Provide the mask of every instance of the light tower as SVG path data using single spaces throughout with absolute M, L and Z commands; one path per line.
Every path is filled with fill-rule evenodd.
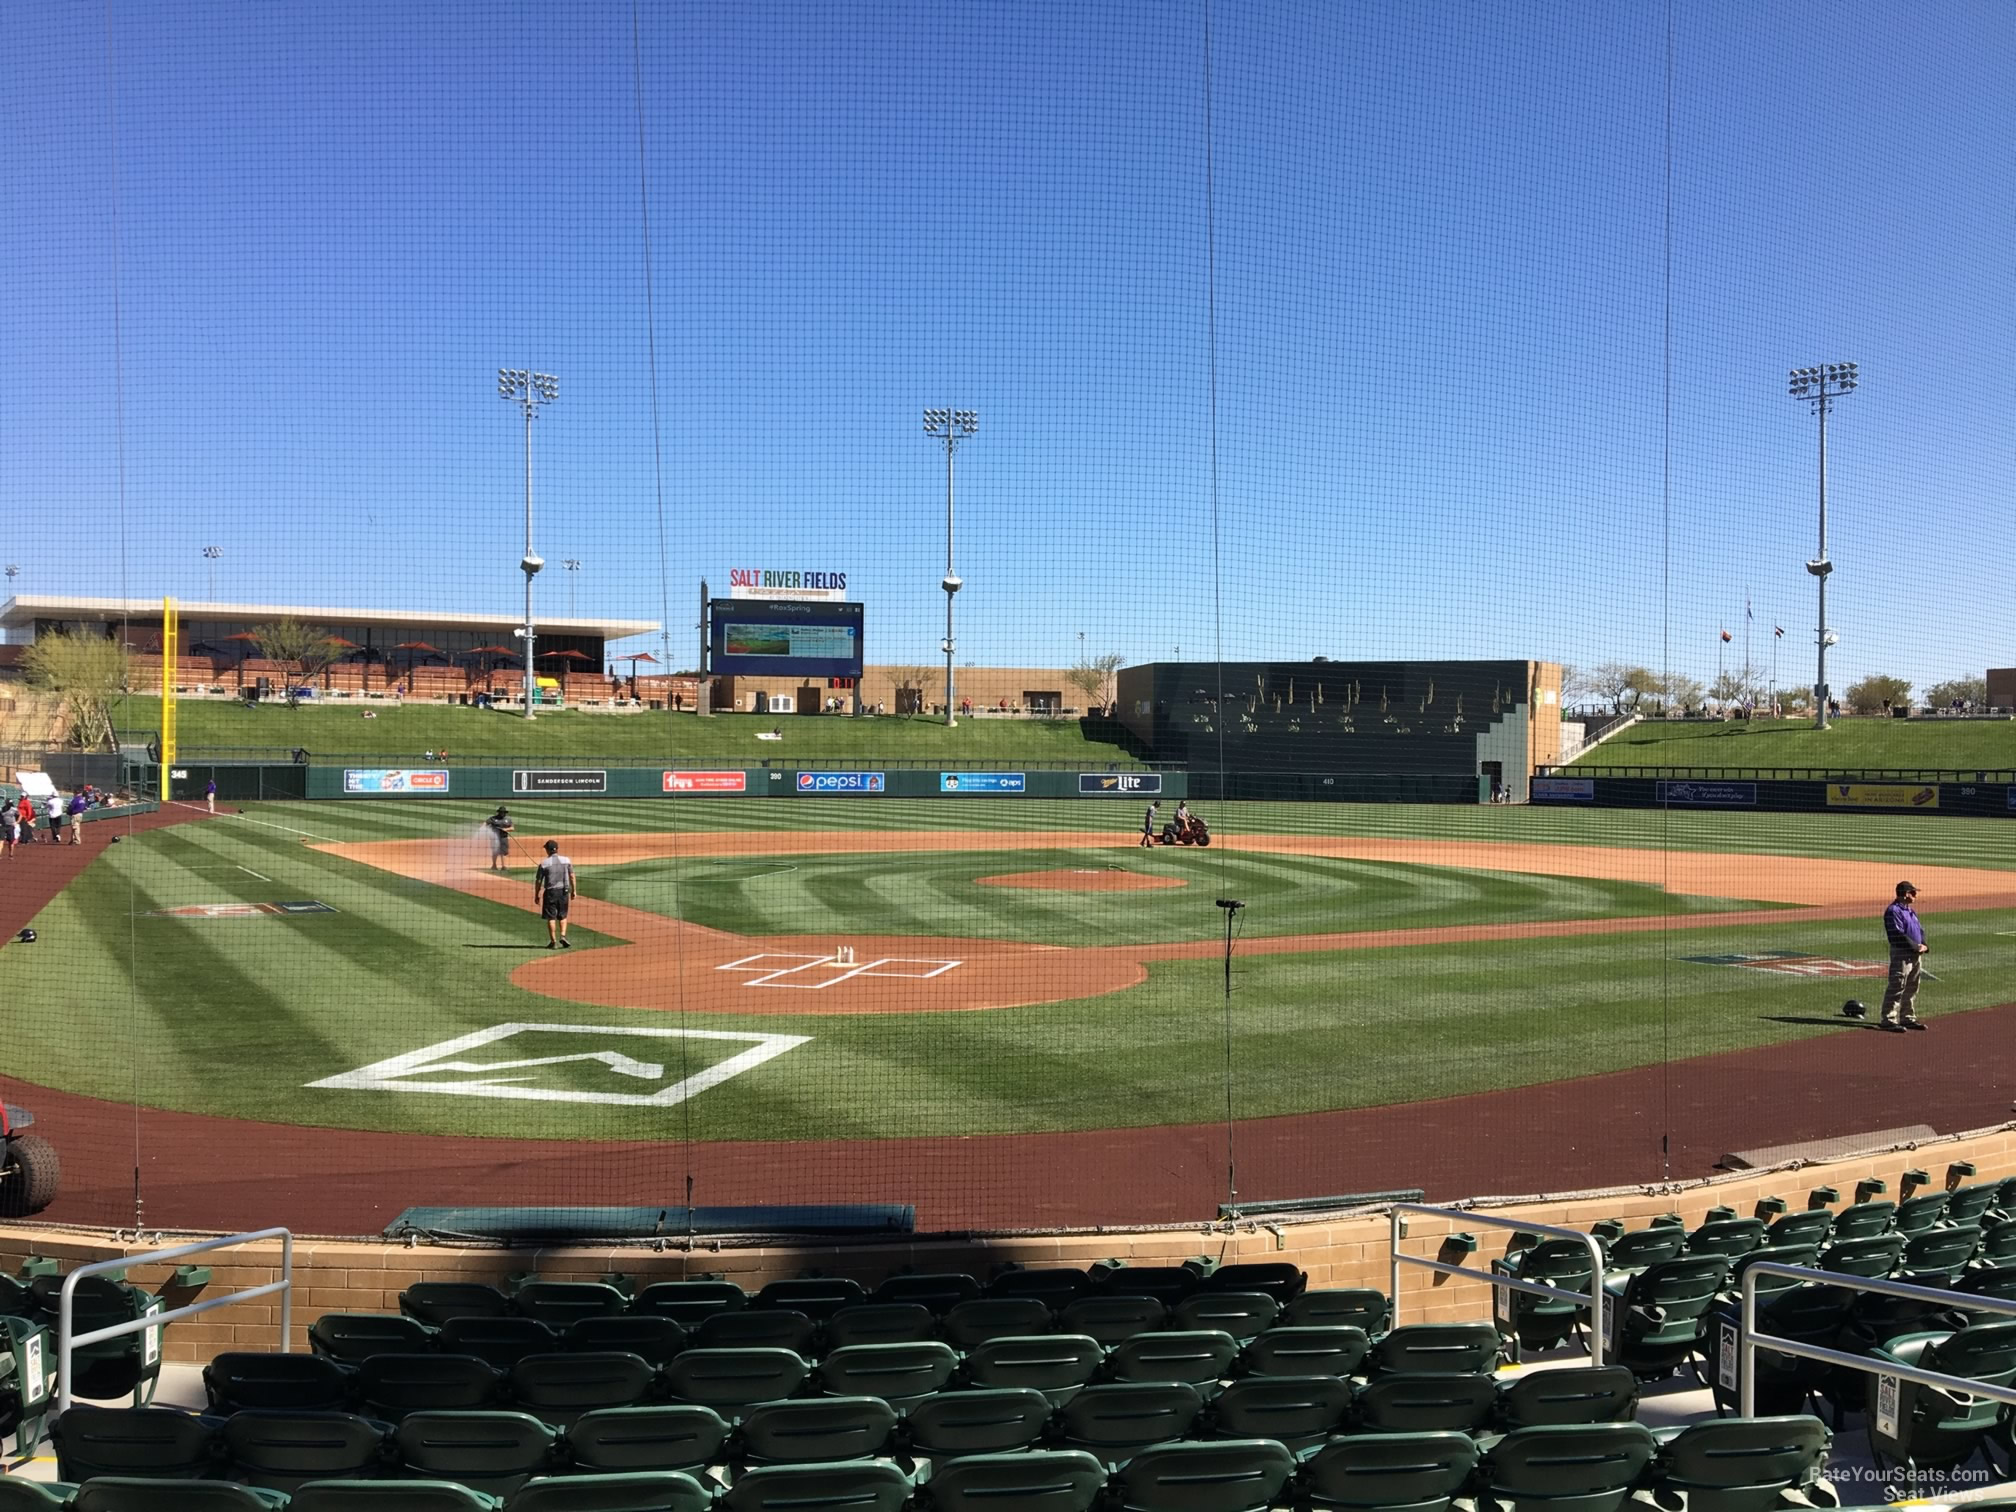
M 524 450 L 525 472 L 524 501 L 525 553 L 519 564 L 525 578 L 525 600 L 524 623 L 514 634 L 524 641 L 524 717 L 533 719 L 537 688 L 534 662 L 536 637 L 533 613 L 533 580 L 545 564 L 532 547 L 532 521 L 531 426 L 540 406 L 557 399 L 557 377 L 525 370 L 498 369 L 498 396 L 521 407 L 524 419 Z
M 223 554 L 221 546 L 208 545 L 202 548 L 202 554 L 208 564 L 208 596 L 213 603 L 216 598 L 216 564 Z
M 945 722 L 949 727 L 957 724 L 954 696 L 954 664 L 955 646 L 953 612 L 954 597 L 963 585 L 954 568 L 954 455 L 960 442 L 977 431 L 977 411 L 927 408 L 923 414 L 924 432 L 944 445 L 946 457 L 946 513 L 947 559 L 945 574 L 941 585 L 947 597 L 947 620 L 943 648 L 946 660 L 945 695 Z
M 1793 399 L 1809 403 L 1819 423 L 1819 535 L 1817 556 L 1806 563 L 1806 570 L 1816 578 L 1818 598 L 1816 636 L 1815 729 L 1828 730 L 1827 649 L 1840 638 L 1828 625 L 1826 607 L 1827 580 L 1833 570 L 1827 547 L 1827 418 L 1835 398 L 1853 391 L 1859 385 L 1858 363 L 1829 364 L 1789 370 L 1788 393 Z

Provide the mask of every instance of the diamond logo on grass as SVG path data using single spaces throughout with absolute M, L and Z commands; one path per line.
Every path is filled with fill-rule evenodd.
M 1775 951 L 1750 954 L 1739 953 L 1683 957 L 1687 963 L 1737 967 L 1803 977 L 1879 977 L 1887 974 L 1887 964 L 1879 962 L 1848 960 L 1815 956 L 1798 951 Z
M 808 1042 L 811 1037 L 662 1028 L 507 1023 L 435 1044 L 306 1085 L 311 1088 L 446 1094 L 497 1098 L 660 1107 L 674 1105 Z

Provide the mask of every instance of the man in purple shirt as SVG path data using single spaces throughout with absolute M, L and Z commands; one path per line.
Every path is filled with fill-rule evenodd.
M 1906 880 L 1897 883 L 1894 900 L 1882 916 L 1889 947 L 1889 967 L 1887 987 L 1882 1006 L 1881 1029 L 1891 1032 L 1919 1031 L 1927 1027 L 1915 1016 L 1914 1005 L 1921 978 L 1921 958 L 1928 948 L 1915 907 L 1916 887 Z

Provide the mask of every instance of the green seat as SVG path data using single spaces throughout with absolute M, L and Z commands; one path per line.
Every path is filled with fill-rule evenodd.
M 1094 1291 L 1115 1295 L 1150 1295 L 1172 1308 L 1185 1297 L 1201 1288 L 1203 1280 L 1198 1271 L 1187 1265 L 1157 1266 L 1138 1266 L 1101 1262 L 1093 1271 Z
M 1063 1451 L 970 1455 L 950 1459 L 937 1467 L 924 1487 L 924 1499 L 935 1512 L 992 1512 L 1005 1506 L 1017 1512 L 1089 1512 L 1099 1502 L 1107 1482 L 1107 1469 L 1094 1455 L 1081 1451 Z
M 2003 1300 L 2016 1301 L 2016 1264 L 1998 1265 L 1972 1268 L 1964 1272 L 1952 1288 L 1960 1294 Z M 1981 1312 L 1967 1312 L 1969 1322 L 1982 1323 L 2001 1321 L 2008 1314 Z M 1961 1311 L 1967 1311 L 1962 1303 Z
M 226 1352 L 214 1356 L 201 1372 L 210 1411 L 223 1416 L 240 1410 L 335 1411 L 349 1407 L 351 1377 L 333 1361 L 323 1356 L 286 1353 Z
M 1889 1232 L 1897 1210 L 1896 1204 L 1886 1199 L 1872 1199 L 1852 1204 L 1835 1214 L 1830 1236 L 1831 1242 L 1868 1238 Z
M 1187 1383 L 1102 1383 L 1088 1386 L 1063 1406 L 1058 1417 L 1059 1441 L 1066 1447 L 1088 1451 L 1109 1467 L 1124 1462 L 1148 1446 L 1187 1436 L 1203 1409 L 1203 1397 Z
M 1637 1377 L 1621 1364 L 1598 1367 L 1567 1367 L 1533 1371 L 1506 1382 L 1497 1395 L 1497 1420 L 1509 1430 L 1541 1425 L 1584 1424 L 1634 1420 L 1639 1394 Z
M 1472 1373 L 1494 1369 L 1499 1360 L 1500 1342 L 1496 1328 L 1490 1324 L 1409 1324 L 1393 1330 L 1371 1347 L 1370 1370 L 1373 1375 L 1428 1373 Z
M 1258 1292 L 1267 1294 L 1284 1307 L 1305 1292 L 1308 1276 L 1300 1267 L 1287 1262 L 1249 1262 L 1223 1264 L 1204 1278 L 1202 1290 Z
M 1941 1191 L 1920 1194 L 1898 1204 L 1892 1217 L 1891 1230 L 1909 1238 L 1927 1231 L 1944 1221 L 1949 1204 L 1949 1194 Z
M 1804 1245 L 1824 1246 L 1829 1240 L 1835 1217 L 1829 1209 L 1820 1207 L 1782 1215 L 1772 1221 L 1766 1231 L 1765 1246 Z
M 1545 1350 L 1560 1346 L 1586 1319 L 1589 1306 L 1526 1293 L 1510 1287 L 1493 1287 L 1493 1314 L 1499 1333 L 1512 1343 L 1514 1359 L 1528 1350 Z M 1588 1246 L 1578 1241 L 1551 1238 L 1509 1254 L 1491 1264 L 1492 1273 L 1588 1295 L 1594 1266 Z
M 277 1512 L 288 1505 L 287 1497 L 220 1480 L 164 1480 L 118 1476 L 98 1476 L 80 1485 L 68 1504 L 73 1512 Z
M 511 1312 L 511 1301 L 499 1288 L 483 1283 L 451 1281 L 422 1281 L 403 1289 L 399 1298 L 401 1313 L 427 1326 L 438 1327 L 453 1317 L 503 1317 Z
M 746 1293 L 734 1283 L 721 1280 L 690 1280 L 655 1283 L 642 1288 L 632 1300 L 630 1311 L 639 1314 L 670 1317 L 690 1331 L 708 1316 L 745 1307 L 748 1301 Z
M 1391 1329 L 1391 1301 L 1384 1293 L 1372 1288 L 1307 1289 L 1286 1304 L 1279 1324 L 1289 1326 L 1339 1326 L 1358 1327 L 1374 1340 Z
M 1683 1253 L 1690 1255 L 1718 1255 L 1731 1260 L 1766 1244 L 1766 1227 L 1763 1220 L 1755 1218 L 1730 1218 L 1707 1222 L 1689 1233 Z
M 1851 1314 L 1856 1295 L 1841 1288 L 1807 1282 L 1759 1301 L 1756 1318 L 1759 1331 L 1795 1342 L 1827 1348 L 1837 1347 L 1840 1335 Z M 1766 1415 L 1795 1414 L 1832 1378 L 1832 1367 L 1819 1362 L 1760 1348 L 1755 1355 L 1755 1409 Z M 1718 1307 L 1711 1322 L 1715 1366 L 1708 1376 L 1717 1412 L 1734 1412 L 1739 1405 L 1736 1383 L 1739 1377 L 1740 1305 L 1731 1300 Z
M 714 1495 L 690 1475 L 670 1471 L 539 1478 L 528 1482 L 506 1500 L 504 1512 L 708 1512 Z
M 409 1413 L 393 1432 L 392 1442 L 400 1474 L 407 1478 L 449 1480 L 492 1495 L 506 1496 L 534 1476 L 553 1473 L 560 1455 L 558 1431 L 525 1411 L 422 1412 Z
M 756 1467 L 735 1480 L 718 1502 L 724 1512 L 901 1512 L 911 1493 L 909 1478 L 893 1465 L 870 1460 L 835 1464 Z
M 1843 1239 L 1838 1235 L 1819 1256 L 1819 1266 L 1823 1269 L 1856 1276 L 1879 1279 L 1889 1277 L 1901 1260 L 1906 1241 L 1902 1235 L 1883 1233 Z
M 16 1457 L 28 1457 L 41 1435 L 55 1386 L 55 1342 L 46 1325 L 34 1316 L 0 1315 L 0 1432 L 13 1432 Z
M 718 1313 L 702 1321 L 692 1333 L 692 1346 L 706 1348 L 782 1348 L 808 1358 L 813 1357 L 817 1326 L 807 1314 L 787 1308 L 752 1309 Z
M 1028 1337 L 1052 1332 L 1056 1326 L 1055 1315 L 1046 1303 L 1035 1297 L 984 1297 L 956 1305 L 943 1318 L 944 1339 L 957 1350 L 969 1351 L 993 1338 Z
M 1246 1344 L 1239 1357 L 1239 1370 L 1250 1375 L 1299 1375 L 1321 1374 L 1345 1377 L 1357 1372 L 1372 1347 L 1365 1332 L 1356 1326 L 1336 1325 L 1332 1326 L 1282 1326 L 1271 1329 Z
M 235 1413 L 222 1424 L 222 1448 L 229 1462 L 231 1478 L 257 1487 L 288 1493 L 310 1480 L 354 1478 L 375 1475 L 382 1469 L 387 1446 L 385 1426 L 349 1413 L 264 1411 L 252 1410 Z
M 2004 1409 L 1992 1399 L 1879 1375 L 1865 1378 L 1871 1452 L 1879 1468 L 1887 1457 L 1911 1471 L 1954 1468 L 1985 1449 L 1986 1439 Z M 1907 1364 L 1992 1385 L 2007 1386 L 2016 1381 L 2016 1321 L 1972 1326 L 1953 1332 L 1925 1332 L 1897 1337 L 1870 1351 L 1872 1361 Z M 1894 1410 L 1885 1412 L 1886 1396 L 1894 1392 Z
M 68 1387 L 72 1396 L 105 1401 L 130 1394 L 136 1407 L 151 1401 L 161 1370 L 161 1328 L 151 1327 L 72 1350 Z M 84 1277 L 75 1287 L 72 1300 L 73 1337 L 163 1312 L 162 1299 L 126 1282 L 102 1274 Z M 53 1321 L 58 1315 L 62 1278 L 41 1275 L 30 1284 L 42 1310 Z
M 946 1385 L 959 1365 L 958 1356 L 948 1345 L 934 1340 L 911 1343 L 850 1345 L 830 1351 L 820 1365 L 820 1385 L 825 1392 L 836 1395 L 878 1396 L 901 1410 Z
M 635 1355 L 655 1365 L 663 1365 L 688 1346 L 689 1336 L 686 1330 L 672 1318 L 652 1315 L 624 1314 L 583 1318 L 569 1325 L 558 1346 L 564 1350 L 589 1352 L 620 1351 Z
M 1477 1477 L 1482 1499 L 1502 1508 L 1523 1512 L 1543 1506 L 1551 1512 L 1619 1512 L 1644 1477 L 1658 1449 L 1650 1429 L 1633 1422 L 1590 1425 L 1545 1425 L 1519 1429 L 1499 1440 L 1482 1459 Z
M 60 1512 L 67 1507 L 77 1487 L 67 1482 L 41 1482 L 29 1480 L 20 1475 L 0 1475 L 0 1512 Z
M 1116 1505 L 1132 1512 L 1262 1512 L 1276 1504 L 1295 1469 L 1295 1458 L 1282 1443 L 1262 1438 L 1167 1444 L 1146 1449 L 1119 1468 L 1115 1477 Z
M 1707 1317 L 1727 1279 L 1729 1262 L 1720 1255 L 1701 1255 L 1663 1261 L 1606 1284 L 1606 1360 L 1628 1366 L 1642 1379 L 1665 1377 L 1703 1345 Z
M 1497 1405 L 1496 1377 L 1487 1373 L 1424 1373 L 1394 1374 L 1373 1378 L 1359 1390 L 1354 1405 L 1354 1421 L 1358 1431 L 1383 1433 L 1474 1432 L 1485 1428 Z
M 410 1353 L 425 1352 L 434 1346 L 430 1330 L 415 1319 L 399 1314 L 333 1313 L 320 1316 L 308 1331 L 312 1351 L 342 1362 L 355 1362 L 376 1353 L 395 1352 Z
M 1948 1224 L 1981 1226 L 1994 1203 L 2000 1184 L 1995 1182 L 1985 1182 L 1958 1187 L 1947 1194 L 1947 1205 L 1941 1221 Z
M 1942 1288 L 1952 1285 L 1973 1256 L 1980 1242 L 1979 1230 L 1971 1226 L 1941 1226 L 1917 1232 L 1908 1239 L 1895 1276 L 1899 1280 L 1923 1286 Z
M 687 1350 L 674 1358 L 661 1372 L 666 1393 L 679 1401 L 709 1407 L 733 1417 L 752 1403 L 795 1396 L 805 1383 L 811 1367 L 793 1351 L 778 1349 Z
M 552 1353 L 561 1348 L 560 1337 L 547 1323 L 532 1318 L 516 1316 L 495 1317 L 470 1315 L 448 1319 L 439 1327 L 438 1344 L 442 1353 L 475 1356 L 499 1371 L 507 1371 L 526 1355 Z
M 357 1364 L 356 1393 L 367 1415 L 393 1422 L 413 1411 L 484 1410 L 498 1405 L 502 1383 L 502 1374 L 478 1357 L 452 1354 L 380 1354 Z
M 516 1315 L 544 1322 L 558 1334 L 574 1322 L 586 1317 L 619 1315 L 629 1310 L 630 1298 L 615 1286 L 605 1282 L 557 1281 L 534 1281 L 525 1282 L 511 1296 L 512 1310 Z
M 1027 1449 L 1041 1437 L 1051 1420 L 1052 1408 L 1048 1398 L 1035 1389 L 1023 1387 L 939 1392 L 915 1404 L 903 1419 L 903 1436 L 910 1459 L 933 1463 L 964 1456 L 1008 1454 Z
M 662 1405 L 597 1410 L 582 1414 L 566 1434 L 574 1470 L 584 1473 L 621 1473 L 655 1471 L 699 1471 L 719 1458 L 732 1429 L 728 1422 L 711 1408 L 697 1405 Z
M 977 1279 L 966 1273 L 946 1272 L 942 1273 L 903 1273 L 887 1277 L 872 1293 L 871 1300 L 878 1302 L 910 1302 L 925 1306 L 936 1316 L 942 1316 L 961 1302 L 977 1299 L 982 1293 Z
M 1144 1295 L 1120 1294 L 1096 1294 L 1078 1298 L 1066 1306 L 1058 1315 L 1057 1326 L 1061 1332 L 1089 1336 L 1107 1349 L 1136 1334 L 1162 1328 L 1167 1321 L 1168 1308 L 1161 1300 Z
M 1182 1382 L 1194 1386 L 1208 1399 L 1216 1395 L 1239 1353 L 1239 1343 L 1229 1334 L 1215 1330 L 1176 1330 L 1135 1335 L 1119 1344 L 1107 1355 L 1103 1371 L 1113 1380 L 1125 1382 Z
M 1682 1506 L 1686 1512 L 1780 1512 L 1787 1507 L 1839 1505 L 1823 1478 L 1831 1437 L 1819 1419 L 1804 1414 L 1697 1422 L 1664 1439 L 1655 1469 L 1654 1495 L 1661 1506 Z
M 847 1277 L 822 1277 L 789 1278 L 772 1282 L 764 1286 L 750 1304 L 756 1310 L 776 1309 L 794 1311 L 811 1318 L 816 1323 L 826 1322 L 840 1309 L 865 1303 L 868 1297 L 859 1282 Z
M 2005 1219 L 1984 1225 L 1981 1243 L 1977 1252 L 1977 1262 L 1987 1264 L 2016 1263 L 2016 1220 Z
M 825 1339 L 828 1350 L 852 1345 L 927 1342 L 938 1338 L 938 1322 L 928 1308 L 912 1303 L 861 1303 L 839 1309 L 825 1323 Z
M 334 1480 L 309 1482 L 294 1492 L 287 1504 L 286 1512 L 496 1512 L 502 1503 L 495 1497 L 452 1482 Z
M 1054 1405 L 1066 1402 L 1099 1371 L 1107 1356 L 1095 1340 L 1082 1334 L 1048 1333 L 1031 1336 L 996 1337 L 982 1342 L 966 1356 L 963 1368 L 966 1379 L 978 1387 L 1028 1387 L 1042 1392 Z
M 1818 1250 L 1812 1245 L 1767 1245 L 1750 1251 L 1734 1259 L 1724 1290 L 1726 1297 L 1739 1300 L 1744 1287 L 1744 1276 L 1751 1267 L 1765 1263 L 1799 1266 L 1810 1269 L 1818 1268 Z M 1760 1304 L 1770 1296 L 1804 1283 L 1798 1278 L 1770 1275 L 1759 1277 L 1756 1292 Z
M 1215 1288 L 1194 1293 L 1177 1304 L 1171 1312 L 1171 1326 L 1179 1330 L 1224 1332 L 1243 1344 L 1273 1326 L 1281 1310 L 1279 1302 L 1265 1292 L 1244 1292 Z
M 528 1356 L 518 1361 L 508 1373 L 508 1389 L 513 1405 L 557 1427 L 567 1427 L 588 1411 L 644 1404 L 658 1381 L 658 1369 L 638 1356 L 618 1351 L 564 1352 Z
M 1339 1429 L 1351 1408 L 1354 1395 L 1350 1383 L 1335 1374 L 1251 1376 L 1231 1382 L 1209 1407 L 1209 1435 L 1214 1438 L 1262 1438 L 1276 1440 L 1296 1455 L 1312 1452 Z
M 985 1289 L 985 1295 L 991 1297 L 1028 1297 L 1042 1301 L 1056 1313 L 1091 1288 L 1091 1277 L 1080 1267 L 1015 1267 L 1001 1271 L 990 1280 Z
M 214 1422 L 178 1411 L 152 1408 L 111 1408 L 78 1403 L 49 1424 L 49 1437 L 56 1454 L 58 1478 L 76 1483 L 100 1477 L 133 1477 L 180 1479 L 222 1478 L 225 1457 Z
M 830 1396 L 758 1404 L 750 1409 L 740 1425 L 738 1465 L 812 1463 L 850 1460 L 883 1455 L 898 1421 L 896 1412 L 881 1398 L 858 1396 Z
M 1610 1272 L 1636 1270 L 1677 1258 L 1683 1251 L 1687 1238 L 1686 1230 L 1677 1224 L 1655 1223 L 1646 1228 L 1623 1233 L 1604 1243 L 1606 1282 Z
M 1476 1441 L 1461 1431 L 1353 1435 L 1330 1440 L 1304 1463 L 1301 1476 L 1302 1494 L 1310 1506 L 1342 1512 L 1443 1512 L 1469 1484 L 1480 1456 Z

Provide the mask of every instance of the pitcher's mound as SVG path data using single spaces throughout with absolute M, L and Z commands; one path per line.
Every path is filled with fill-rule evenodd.
M 1127 871 L 1100 868 L 1096 869 L 1069 869 L 1003 874 L 976 879 L 980 885 L 1026 889 L 1097 892 L 1143 890 L 1181 887 L 1188 885 L 1184 879 L 1141 874 Z

